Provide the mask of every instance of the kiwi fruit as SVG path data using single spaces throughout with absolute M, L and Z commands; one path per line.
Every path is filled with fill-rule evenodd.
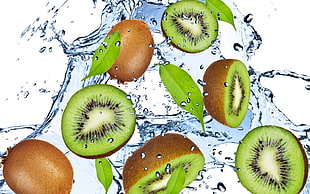
M 250 131 L 242 140 L 237 149 L 235 160 L 236 171 L 241 184 L 252 193 L 277 194 L 292 194 L 301 192 L 306 182 L 308 174 L 308 162 L 306 154 L 300 142 L 292 133 L 285 129 L 277 126 L 261 126 Z
M 51 194 L 58 193 L 67 194 L 71 192 L 73 181 L 73 169 L 70 162 L 64 154 L 57 148 L 53 145 L 43 140 L 29 139 L 20 142 L 13 147 L 8 149 L 7 156 L 2 160 L 3 166 L 3 173 L 4 179 L 8 185 L 15 193 L 34 194 Z
M 247 68 L 241 61 L 234 59 L 222 59 L 212 63 L 206 70 L 203 77 L 204 84 L 203 87 L 203 98 L 205 107 L 207 111 L 214 119 L 223 124 L 232 128 L 237 128 L 241 124 L 245 117 L 247 112 L 249 103 L 250 95 L 250 80 Z
M 199 149 L 190 139 L 186 138 L 182 135 L 174 133 L 169 133 L 162 136 L 162 135 L 154 137 L 141 147 L 134 152 L 126 161 L 123 170 L 123 184 L 125 192 L 130 194 L 145 193 L 166 193 L 167 183 L 173 171 L 179 167 L 182 166 L 185 172 L 185 182 L 183 188 L 190 184 L 198 175 L 198 173 L 204 168 L 205 159 L 202 153 Z
M 203 51 L 210 47 L 216 39 L 218 35 L 218 20 L 207 7 L 205 3 L 195 0 L 182 0 L 170 5 L 164 12 L 161 20 L 161 24 L 163 33 L 168 39 L 172 45 L 181 50 L 190 53 L 195 53 Z
M 121 47 L 119 55 L 115 62 L 112 66 L 108 71 L 112 79 L 116 79 L 121 82 L 128 82 L 133 81 L 141 77 L 147 69 L 154 53 L 154 40 L 148 25 L 144 22 L 140 20 L 134 19 L 128 19 L 120 22 L 113 26 L 108 35 L 113 32 L 119 32 L 121 39 Z
M 99 84 L 88 86 L 78 91 L 71 97 L 64 110 L 61 123 L 62 135 L 65 143 L 70 150 L 81 157 L 88 158 L 100 158 L 108 156 L 119 150 L 122 146 L 126 144 L 131 137 L 135 129 L 136 117 L 132 102 L 125 92 L 111 85 Z

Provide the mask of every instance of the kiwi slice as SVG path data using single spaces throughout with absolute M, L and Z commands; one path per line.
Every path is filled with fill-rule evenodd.
M 241 61 L 233 59 L 223 59 L 214 62 L 207 68 L 204 75 L 203 80 L 206 84 L 203 86 L 204 104 L 206 109 L 211 116 L 216 120 L 221 123 L 230 127 L 235 128 L 239 126 L 245 118 L 248 108 L 250 96 L 250 80 L 248 72 L 246 67 Z
M 109 156 L 121 148 L 131 137 L 135 129 L 136 117 L 132 102 L 125 92 L 111 85 L 98 84 L 85 87 L 74 94 L 70 99 L 63 113 L 61 126 L 62 130 L 62 135 L 65 143 L 70 150 L 81 157 L 90 158 L 99 158 Z
M 218 34 L 218 22 L 216 18 L 207 7 L 205 3 L 195 0 L 183 0 L 175 3 L 171 5 L 164 11 L 161 22 L 163 32 L 166 37 L 170 40 L 173 45 L 183 51 L 191 53 L 195 53 L 203 51 L 210 47 L 216 39 Z
M 125 192 L 134 194 L 141 193 L 166 193 L 166 186 L 172 172 L 179 167 L 182 166 L 185 172 L 185 179 L 184 188 L 194 180 L 198 175 L 198 173 L 204 168 L 205 159 L 202 153 L 199 149 L 190 139 L 186 138 L 182 135 L 173 133 L 169 133 L 164 136 L 157 136 L 149 141 L 143 146 L 134 152 L 132 156 L 127 159 L 123 169 L 123 184 Z
M 254 129 L 247 134 L 239 145 L 236 154 L 235 161 L 235 165 L 238 177 L 242 185 L 252 193 L 259 193 L 286 194 L 299 193 L 302 189 L 307 179 L 308 169 L 308 161 L 305 152 L 297 138 L 289 131 L 283 128 L 275 126 L 262 126 Z

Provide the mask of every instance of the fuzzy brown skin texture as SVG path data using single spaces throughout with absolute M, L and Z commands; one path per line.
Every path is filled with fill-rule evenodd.
M 123 173 L 123 185 L 126 194 L 134 184 L 149 173 L 156 169 L 162 165 L 166 164 L 170 161 L 185 155 L 192 154 L 199 154 L 203 155 L 199 149 L 190 139 L 186 138 L 182 135 L 173 133 L 170 133 L 163 136 L 160 135 L 155 137 L 150 140 L 143 146 L 134 152 L 132 156 L 128 158 L 124 166 Z M 145 153 L 147 157 L 143 158 L 141 157 L 141 153 Z M 162 158 L 157 158 L 158 153 L 162 155 Z M 148 171 L 144 171 L 144 167 L 148 167 Z M 190 150 L 191 147 L 195 147 L 193 151 Z
M 141 77 L 147 69 L 149 65 L 153 55 L 154 51 L 154 41 L 150 30 L 147 24 L 140 20 L 132 19 L 127 19 L 129 20 L 124 20 L 115 25 L 108 34 L 108 35 L 113 32 L 119 32 L 121 37 L 121 47 L 119 55 L 117 59 L 113 65 L 108 71 L 112 79 L 116 79 L 122 82 L 128 82 L 133 81 Z
M 226 82 L 226 79 L 230 66 L 237 60 L 233 59 L 222 59 L 224 60 L 220 60 L 216 61 L 209 66 L 205 72 L 203 77 L 203 81 L 207 83 L 204 87 L 203 85 L 203 91 L 208 93 L 208 95 L 203 97 L 205 107 L 207 111 L 211 116 L 212 117 L 219 122 L 227 126 L 228 126 L 227 122 L 226 121 L 224 110 L 224 82 Z
M 73 169 L 70 162 L 64 154 L 57 148 L 51 144 L 41 140 L 29 139 L 31 140 L 25 140 L 19 143 L 11 149 L 9 151 L 3 163 L 3 175 L 6 182 L 15 193 L 34 194 L 56 194 L 54 193 L 65 194 L 70 193 L 73 182 Z

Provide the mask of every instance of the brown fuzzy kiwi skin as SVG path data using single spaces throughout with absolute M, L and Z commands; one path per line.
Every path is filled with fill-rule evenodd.
M 113 32 L 119 32 L 121 37 L 121 47 L 119 55 L 117 59 L 113 65 L 108 71 L 112 79 L 116 79 L 122 82 L 130 82 L 135 80 L 141 77 L 147 69 L 154 53 L 154 40 L 148 25 L 144 22 L 140 20 L 134 19 L 128 19 L 120 22 L 114 26 L 113 26 L 108 35 Z
M 229 126 L 228 125 L 225 118 L 224 107 L 224 95 L 223 85 L 225 81 L 226 83 L 226 79 L 230 66 L 236 61 L 238 60 L 234 59 L 224 59 L 213 62 L 204 73 L 203 80 L 207 84 L 203 86 L 203 90 L 204 92 L 208 92 L 208 96 L 204 96 L 203 100 L 206 109 L 211 116 L 212 117 L 219 122 L 227 126 Z M 226 66 L 228 68 L 223 68 Z M 218 99 L 216 100 L 213 99 Z
M 174 159 L 190 154 L 198 154 L 203 155 L 199 148 L 190 140 L 182 135 L 174 133 L 169 133 L 164 136 L 160 135 L 155 137 L 150 140 L 140 148 L 135 151 L 133 155 L 128 158 L 124 166 L 123 173 L 123 186 L 126 194 L 128 193 L 131 187 L 134 185 L 142 178 L 152 171 Z M 145 158 L 141 157 L 141 152 L 146 154 Z M 158 153 L 162 155 L 162 158 L 157 158 Z M 148 171 L 143 170 L 147 165 Z M 193 150 L 189 149 L 189 148 L 193 147 Z
M 16 193 L 34 194 L 37 193 L 52 194 L 56 193 L 63 194 L 71 192 L 73 181 L 73 169 L 70 162 L 64 154 L 57 148 L 51 144 L 43 140 L 29 139 L 30 140 L 25 140 L 19 143 L 8 151 L 6 158 L 2 161 L 3 165 L 3 173 L 4 179 L 10 188 Z

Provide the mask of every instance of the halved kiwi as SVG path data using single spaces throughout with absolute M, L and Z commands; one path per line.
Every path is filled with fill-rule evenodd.
M 210 47 L 216 39 L 218 34 L 218 22 L 216 18 L 207 7 L 205 3 L 195 0 L 183 0 L 175 3 L 171 5 L 164 11 L 161 22 L 163 34 L 170 40 L 173 45 L 183 51 L 191 53 L 195 53 L 203 51 Z
M 198 173 L 204 168 L 205 159 L 202 153 L 199 149 L 190 139 L 186 138 L 182 135 L 173 133 L 169 133 L 164 136 L 157 136 L 149 141 L 143 146 L 134 152 L 132 156 L 127 159 L 123 169 L 123 184 L 125 192 L 134 194 L 141 193 L 165 193 L 167 183 L 173 171 L 181 166 L 184 168 L 185 174 L 185 180 L 184 187 L 190 184 L 198 175 Z
M 57 148 L 53 145 L 45 141 L 33 139 L 24 140 L 8 150 L 7 156 L 3 160 L 3 173 L 4 179 L 10 188 L 16 193 L 23 193 L 27 194 L 40 193 L 52 194 L 57 193 L 69 194 L 72 188 L 73 180 L 73 169 L 70 162 L 64 154 Z
M 149 66 L 151 60 L 154 53 L 154 40 L 148 25 L 144 22 L 140 20 L 134 19 L 128 19 L 122 21 L 118 23 L 112 28 L 108 34 L 115 32 L 119 32 L 121 37 L 121 49 L 119 55 L 117 59 L 113 65 L 108 71 L 112 79 L 116 79 L 121 82 L 128 82 L 133 81 L 141 77 Z
M 261 126 L 263 127 L 258 127 L 250 131 L 242 140 L 237 149 L 235 161 L 235 165 L 238 177 L 242 185 L 252 193 L 277 194 L 287 194 L 300 193 L 306 182 L 308 174 L 308 161 L 304 150 L 298 139 L 290 132 L 283 128 L 275 126 Z
M 205 83 L 203 87 L 204 103 L 206 109 L 211 116 L 216 120 L 221 123 L 230 127 L 235 128 L 241 124 L 245 117 L 248 109 L 250 94 L 250 81 L 248 71 L 245 65 L 241 61 L 233 59 L 223 59 L 213 62 L 206 70 L 203 79 Z
M 62 130 L 62 135 L 65 143 L 72 152 L 82 157 L 89 158 L 98 158 L 108 156 L 120 149 L 131 137 L 135 129 L 136 117 L 132 102 L 125 92 L 111 85 L 98 84 L 85 87 L 74 94 L 70 99 L 63 113 L 61 126 Z

